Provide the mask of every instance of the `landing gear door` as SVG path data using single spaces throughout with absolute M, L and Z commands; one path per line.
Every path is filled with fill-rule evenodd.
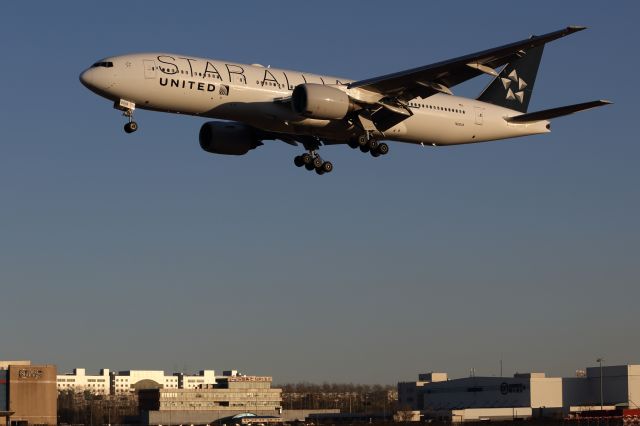
M 156 77 L 156 72 L 155 61 L 153 60 L 143 60 L 144 66 L 144 74 L 146 79 L 152 79 Z
M 480 107 L 475 107 L 475 124 L 477 125 L 481 125 L 483 124 L 483 120 L 484 108 Z

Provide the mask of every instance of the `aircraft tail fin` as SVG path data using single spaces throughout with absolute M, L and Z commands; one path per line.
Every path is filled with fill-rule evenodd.
M 544 44 L 540 46 L 521 52 L 520 56 L 512 62 L 508 63 L 480 95 L 477 99 L 481 101 L 504 107 L 524 113 L 528 112 L 527 111 L 544 48 Z
M 549 109 L 515 116 L 506 118 L 506 121 L 513 123 L 523 123 L 546 120 L 571 114 L 577 112 L 610 104 L 613 102 L 605 100 L 597 100 L 588 102 Z

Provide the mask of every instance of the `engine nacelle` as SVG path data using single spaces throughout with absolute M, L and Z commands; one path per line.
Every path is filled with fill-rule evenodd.
M 305 117 L 319 119 L 341 119 L 345 117 L 347 113 L 353 110 L 355 106 L 349 97 L 346 93 L 334 87 L 311 83 L 305 83 L 295 87 L 292 94 L 292 104 L 294 112 Z
M 199 140 L 201 148 L 210 153 L 229 155 L 242 155 L 263 144 L 256 137 L 254 130 L 250 127 L 239 123 L 218 121 L 211 121 L 203 124 L 199 133 Z

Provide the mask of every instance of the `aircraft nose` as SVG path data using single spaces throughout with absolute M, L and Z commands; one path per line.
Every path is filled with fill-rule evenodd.
M 93 70 L 91 69 L 87 69 L 80 74 L 79 78 L 81 83 L 86 87 L 90 89 L 95 86 L 95 82 L 93 77 L 92 79 Z

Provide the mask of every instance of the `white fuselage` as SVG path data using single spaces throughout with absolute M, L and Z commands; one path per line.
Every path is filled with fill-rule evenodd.
M 333 86 L 348 93 L 352 98 L 375 102 L 382 95 L 361 89 L 348 89 L 345 85 L 353 80 L 293 71 L 164 53 L 145 53 L 111 57 L 101 60 L 113 65 L 108 67 L 94 66 L 81 73 L 81 81 L 94 92 L 113 101 L 126 100 L 135 103 L 136 108 L 206 117 L 241 122 L 269 132 L 299 135 L 311 135 L 336 141 L 345 141 L 357 135 L 360 129 L 344 120 L 322 120 L 306 118 L 294 112 L 289 103 L 278 101 L 290 98 L 294 87 L 304 83 L 318 83 Z M 448 145 L 480 142 L 549 132 L 547 120 L 521 124 L 508 123 L 504 118 L 521 114 L 517 111 L 467 98 L 442 94 L 437 94 L 424 99 L 417 98 L 409 102 L 413 115 L 384 132 L 384 139 L 413 143 Z

